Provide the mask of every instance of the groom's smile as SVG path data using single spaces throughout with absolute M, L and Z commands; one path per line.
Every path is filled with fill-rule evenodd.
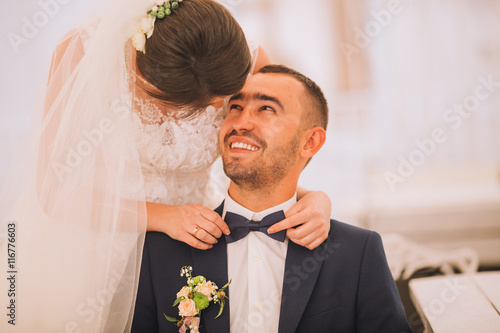
M 259 151 L 265 151 L 267 145 L 265 141 L 259 138 L 254 134 L 247 131 L 239 133 L 235 130 L 233 130 L 225 136 L 224 141 L 224 145 L 227 150 L 229 154 L 233 155 L 238 156 L 238 154 L 246 154 Z
M 231 149 L 236 149 L 236 150 L 240 149 L 254 151 L 258 150 L 259 148 L 250 144 L 249 144 L 242 142 L 234 142 L 230 144 Z

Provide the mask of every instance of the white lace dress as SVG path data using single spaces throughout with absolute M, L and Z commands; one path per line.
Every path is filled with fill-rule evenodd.
M 135 136 L 144 178 L 146 201 L 151 202 L 173 205 L 200 203 L 212 208 L 223 199 L 222 192 L 226 183 L 224 177 L 214 177 L 222 173 L 216 171 L 211 179 L 211 167 L 218 156 L 218 132 L 224 119 L 224 108 L 217 109 L 209 105 L 204 111 L 186 118 L 164 115 L 156 105 L 147 100 L 135 98 L 136 105 L 142 110 L 134 114 L 134 120 Z
M 224 108 L 217 109 L 210 106 L 203 111 L 189 117 L 183 117 L 178 115 L 165 115 L 151 99 L 134 98 L 134 104 L 137 109 L 133 117 L 135 136 L 144 178 L 146 201 L 171 205 L 177 205 L 199 203 L 213 209 L 222 201 L 226 189 L 229 182 L 222 169 L 221 162 L 214 164 L 218 156 L 218 133 L 225 116 Z M 254 63 L 257 56 L 258 45 L 249 42 L 249 47 L 252 54 Z

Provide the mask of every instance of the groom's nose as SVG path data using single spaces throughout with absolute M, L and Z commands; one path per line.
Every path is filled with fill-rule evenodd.
M 245 107 L 239 114 L 235 115 L 233 119 L 232 120 L 232 127 L 238 132 L 247 131 L 251 131 L 255 128 L 256 122 L 255 114 L 253 113 L 249 107 Z

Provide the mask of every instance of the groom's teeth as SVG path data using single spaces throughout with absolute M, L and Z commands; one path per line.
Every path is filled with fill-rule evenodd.
M 239 142 L 234 142 L 231 144 L 231 148 L 240 148 L 252 151 L 255 151 L 259 149 L 259 148 L 245 143 Z

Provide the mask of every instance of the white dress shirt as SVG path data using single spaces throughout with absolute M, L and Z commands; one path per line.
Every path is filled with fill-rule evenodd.
M 282 291 L 285 265 L 288 243 L 288 238 L 283 243 L 273 239 L 261 232 L 256 231 L 250 233 L 242 239 L 227 245 L 228 277 L 232 281 L 229 287 L 230 321 L 230 331 L 237 333 L 269 333 L 278 332 Z M 230 196 L 226 195 L 222 217 L 224 218 L 227 211 L 243 216 L 249 220 L 260 221 L 266 216 L 280 210 L 286 211 L 296 203 L 296 195 L 279 205 L 261 212 L 253 212 L 236 203 Z

